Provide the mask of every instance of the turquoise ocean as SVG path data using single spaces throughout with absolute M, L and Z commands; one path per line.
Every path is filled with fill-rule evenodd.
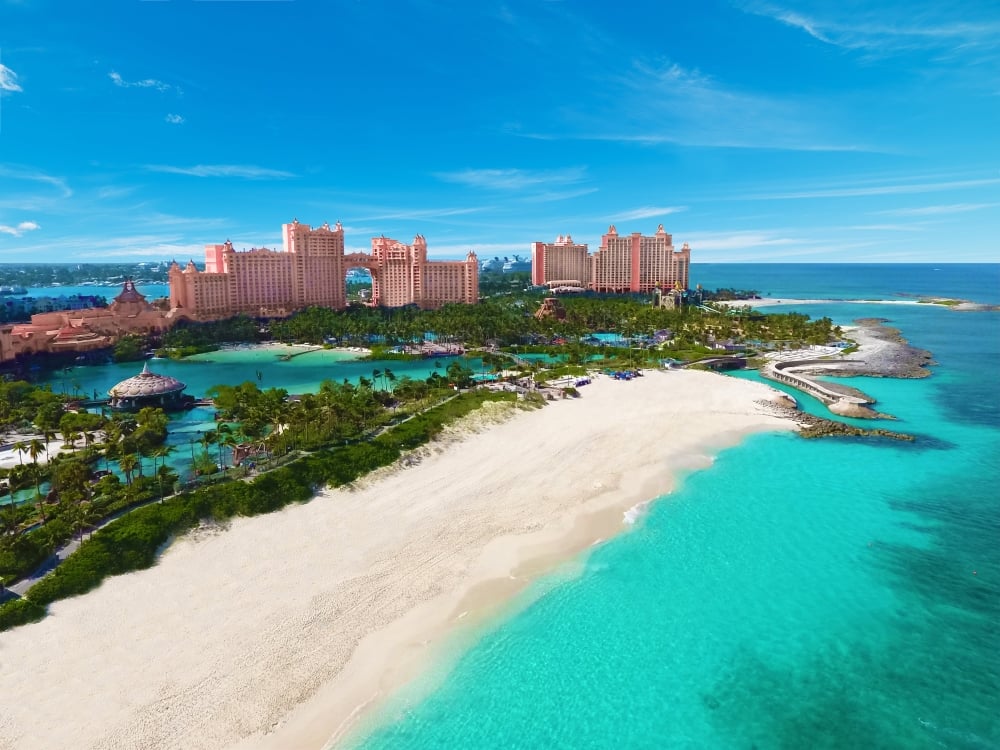
M 879 409 L 898 418 L 879 425 L 917 435 L 913 443 L 873 439 L 805 440 L 790 434 L 759 434 L 719 454 L 710 468 L 683 476 L 676 491 L 655 501 L 636 524 L 533 584 L 498 616 L 452 637 L 427 672 L 380 707 L 346 743 L 365 750 L 475 748 L 1000 748 L 1000 396 L 995 385 L 1000 368 L 1000 312 L 957 312 L 937 306 L 835 303 L 791 308 L 846 324 L 859 317 L 886 317 L 914 344 L 934 353 L 933 375 L 917 381 L 858 377 L 849 381 L 877 398 Z M 929 293 L 1000 304 L 1000 265 L 942 266 L 694 265 L 691 276 L 707 288 L 726 286 L 797 298 L 894 299 Z

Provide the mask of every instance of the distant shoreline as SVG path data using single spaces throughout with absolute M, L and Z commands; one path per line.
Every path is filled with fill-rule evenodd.
M 724 301 L 720 300 L 708 303 L 724 305 L 741 308 L 748 307 L 771 307 L 781 305 L 795 306 L 800 305 L 833 304 L 919 305 L 924 306 L 941 307 L 958 311 L 988 311 L 1000 309 L 1000 306 L 944 297 L 930 297 L 914 299 L 839 299 L 835 298 L 817 299 L 811 298 L 803 299 L 779 297 L 759 298 Z

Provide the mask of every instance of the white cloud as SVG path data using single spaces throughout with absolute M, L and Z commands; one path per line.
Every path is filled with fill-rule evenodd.
M 953 52 L 966 52 L 995 49 L 1000 31 L 1000 22 L 996 19 L 973 18 L 974 14 L 963 6 L 954 6 L 960 12 L 953 15 L 949 6 L 939 3 L 909 3 L 899 6 L 898 13 L 891 8 L 876 9 L 864 5 L 852 6 L 848 3 L 834 5 L 842 15 L 810 16 L 795 10 L 764 3 L 750 3 L 743 8 L 746 12 L 775 20 L 783 24 L 800 30 L 823 43 L 851 50 L 863 50 L 880 55 L 888 53 L 925 49 L 945 48 Z
M 775 247 L 810 243 L 801 240 L 785 237 L 775 236 L 766 232 L 754 231 L 740 231 L 728 233 L 693 233 L 685 235 L 684 241 L 688 242 L 694 251 L 731 250 L 739 250 L 764 247 Z
M 615 221 L 626 221 L 665 216 L 687 210 L 687 206 L 676 206 L 660 207 L 646 206 L 615 215 Z
M 17 92 L 24 91 L 17 81 L 17 74 L 8 67 L 0 63 L 0 91 Z
M 485 207 L 416 209 L 412 210 L 398 209 L 386 209 L 384 213 L 362 217 L 357 220 L 362 221 L 385 220 L 429 220 L 470 214 L 483 211 Z
M 21 180 L 33 182 L 38 182 L 50 185 L 58 189 L 62 193 L 62 197 L 65 198 L 72 196 L 72 191 L 67 184 L 62 178 L 52 176 L 45 173 L 21 167 L 0 165 L 0 177 L 4 177 L 16 180 Z
M 204 244 L 186 244 L 182 238 L 175 235 L 138 234 L 128 236 L 114 237 L 74 234 L 72 236 L 58 237 L 45 242 L 32 241 L 30 251 L 37 257 L 57 258 L 63 260 L 71 258 L 90 259 L 143 257 L 153 259 L 203 257 Z M 28 249 L 15 247 L 9 252 L 21 255 Z
M 914 224 L 880 224 L 852 225 L 844 227 L 846 230 L 859 231 L 878 231 L 901 232 L 909 232 L 924 231 L 926 222 L 922 223 L 919 222 Z
M 0 224 L 0 233 L 18 237 L 22 236 L 25 232 L 34 231 L 40 229 L 40 225 L 32 221 L 24 221 L 14 226 Z
M 557 134 L 509 131 L 522 137 L 547 140 L 562 138 L 643 145 L 668 144 L 722 148 L 746 148 L 800 151 L 872 151 L 869 145 L 846 142 L 835 134 L 836 126 L 829 116 L 830 104 L 802 98 L 784 98 L 731 87 L 697 70 L 685 68 L 673 62 L 634 60 L 629 70 L 595 81 L 596 85 L 631 115 L 621 122 L 608 118 L 606 110 L 574 111 L 568 106 Z
M 888 195 L 911 194 L 981 187 L 1000 184 L 1000 177 L 968 180 L 955 180 L 861 187 L 831 188 L 772 194 L 749 195 L 744 197 L 751 200 L 775 200 L 873 196 L 878 195 Z
M 165 165 L 147 165 L 145 169 L 155 172 L 202 177 L 234 177 L 248 179 L 281 179 L 295 177 L 291 172 L 266 168 L 253 165 L 197 165 L 190 167 L 180 167 Z
M 127 81 L 118 73 L 113 71 L 108 74 L 110 78 L 116 86 L 124 88 L 150 88 L 162 92 L 173 90 L 182 93 L 180 88 L 156 79 L 145 79 L 134 81 Z
M 444 181 L 484 189 L 509 191 L 547 185 L 561 185 L 581 182 L 586 176 L 586 168 L 579 167 L 555 170 L 489 169 L 469 169 L 456 172 L 438 173 L 435 176 Z
M 546 202 L 552 202 L 566 200 L 598 192 L 599 188 L 594 187 L 563 191 L 550 191 L 528 196 L 523 199 L 531 203 Z
M 183 124 L 186 120 L 180 115 L 171 113 L 166 115 L 165 120 L 167 123 L 174 124 Z
M 938 205 L 901 209 L 896 209 L 880 211 L 874 213 L 882 215 L 905 216 L 928 216 L 945 215 L 975 211 L 987 208 L 1000 207 L 1000 203 L 964 203 L 962 204 Z

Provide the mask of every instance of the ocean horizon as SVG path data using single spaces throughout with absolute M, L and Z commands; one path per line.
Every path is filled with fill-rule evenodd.
M 930 378 L 906 380 L 865 377 L 844 380 L 877 398 L 877 408 L 897 418 L 872 424 L 917 436 L 913 443 L 874 439 L 805 440 L 790 434 L 759 434 L 716 456 L 710 468 L 683 476 L 675 491 L 650 503 L 622 533 L 540 579 L 492 620 L 457 633 L 440 651 L 430 669 L 367 717 L 345 744 L 370 750 L 458 747 L 503 748 L 847 748 L 1000 748 L 1000 544 L 1000 505 L 994 485 L 1000 474 L 1000 402 L 990 374 L 1000 369 L 999 312 L 958 312 L 937 306 L 833 303 L 783 307 L 846 325 L 861 317 L 884 317 L 914 345 L 933 352 Z M 931 295 L 1000 303 L 1000 264 L 958 268 L 925 264 L 882 266 L 784 264 L 761 270 L 760 264 L 701 264 L 691 272 L 707 287 L 753 288 L 775 296 L 830 299 L 895 299 Z M 848 278 L 831 275 L 829 266 L 853 272 Z

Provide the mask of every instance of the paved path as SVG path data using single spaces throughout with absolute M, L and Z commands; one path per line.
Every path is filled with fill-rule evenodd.
M 80 547 L 83 540 L 74 538 L 55 552 L 40 566 L 28 576 L 7 587 L 0 595 L 0 602 L 16 597 L 21 597 Z M 168 500 L 174 495 L 169 495 L 162 498 L 157 497 L 121 509 L 101 520 L 97 525 L 90 528 L 91 535 L 129 513 L 157 502 Z M 396 423 L 384 426 L 357 441 L 369 440 L 413 418 L 417 415 L 453 400 L 460 393 L 454 393 L 444 400 L 410 415 Z M 237 479 L 248 482 L 265 472 L 252 471 Z M 272 468 L 279 468 L 290 463 L 286 462 Z M 298 451 L 302 455 L 309 455 L 307 451 Z

